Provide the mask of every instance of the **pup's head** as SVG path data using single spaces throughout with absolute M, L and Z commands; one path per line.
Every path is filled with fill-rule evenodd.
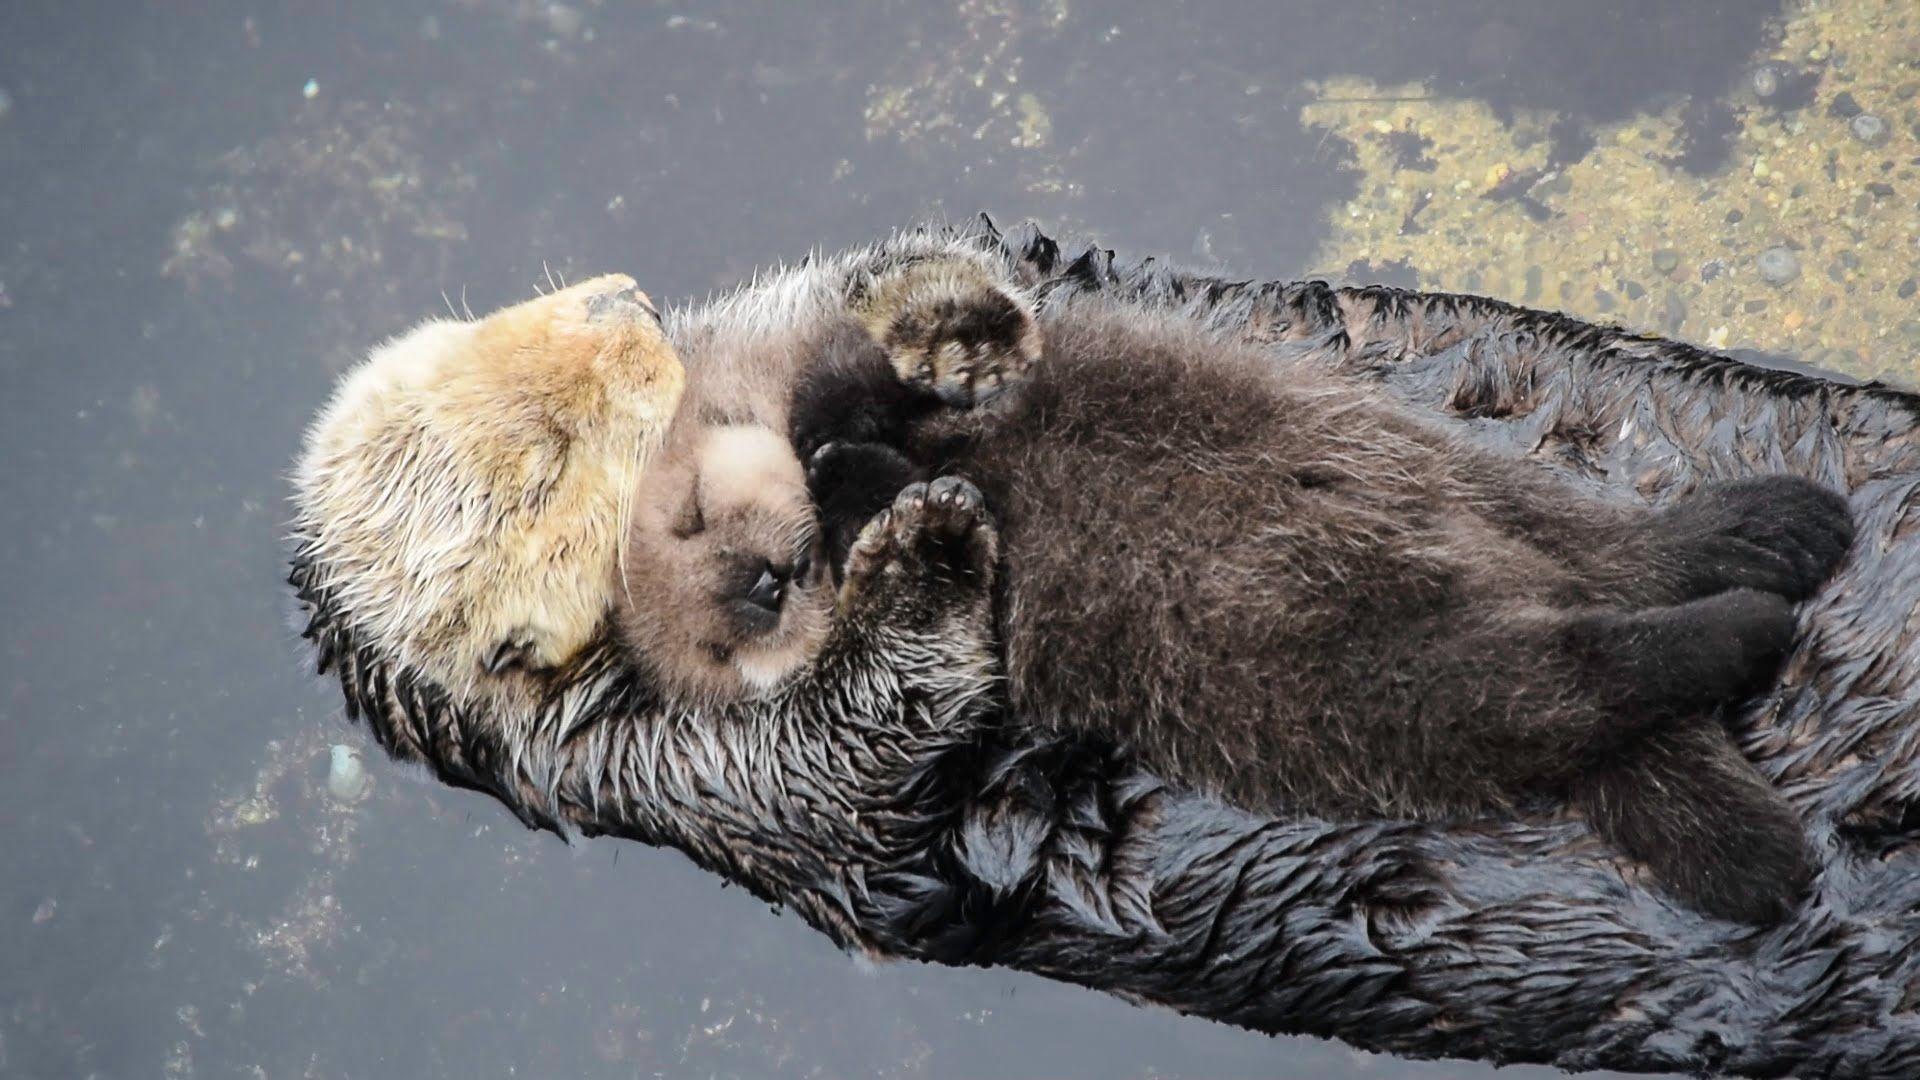
M 310 431 L 295 476 L 296 575 L 327 597 L 331 616 L 348 628 L 357 647 L 430 677 L 457 696 L 466 696 L 487 679 L 552 669 L 569 662 L 600 629 L 610 610 L 627 508 L 639 472 L 664 435 L 683 388 L 684 373 L 651 305 L 629 277 L 610 274 L 471 321 L 433 320 L 374 350 L 368 360 L 346 376 Z
M 707 424 L 690 420 L 676 429 L 667 450 L 639 480 L 621 572 L 619 614 L 624 640 L 636 659 L 676 695 L 714 702 L 737 700 L 770 691 L 806 664 L 824 643 L 836 597 L 825 563 L 802 465 L 786 440 L 765 427 L 749 424 Z

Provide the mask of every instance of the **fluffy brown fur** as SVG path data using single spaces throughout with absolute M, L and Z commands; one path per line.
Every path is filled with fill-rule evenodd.
M 1048 350 L 1026 381 L 995 406 L 968 412 L 905 407 L 893 367 L 860 329 L 839 332 L 800 384 L 792 414 L 799 445 L 827 447 L 813 473 L 821 505 L 865 512 L 847 492 L 877 462 L 881 490 L 898 483 L 900 462 L 978 483 L 1002 525 L 1006 557 L 998 618 L 1014 711 L 1025 722 L 1114 740 L 1158 774 L 1254 806 L 1326 814 L 1440 818 L 1505 810 L 1539 797 L 1574 795 L 1605 834 L 1699 906 L 1740 919 L 1777 917 L 1810 877 L 1806 846 L 1792 810 L 1738 755 L 1711 715 L 1770 675 L 1794 632 L 1792 608 L 1836 566 L 1852 534 L 1844 502 L 1813 484 L 1778 476 L 1712 490 L 1659 515 L 1582 497 L 1536 469 L 1477 451 L 1348 381 L 1277 368 L 1254 350 L 1220 344 L 1185 323 L 1099 308 L 1064 306 L 1043 320 Z

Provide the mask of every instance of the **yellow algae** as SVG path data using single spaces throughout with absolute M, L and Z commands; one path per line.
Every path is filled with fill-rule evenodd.
M 1055 33 L 1070 15 L 1065 0 L 1034 6 L 1011 0 L 959 0 L 946 16 L 957 21 L 957 33 L 917 36 L 905 43 L 867 94 L 863 118 L 866 138 L 911 144 L 924 143 L 964 148 L 981 164 L 992 163 L 1001 148 L 1010 151 L 1010 160 L 1021 161 L 1026 189 L 1039 193 L 1073 192 L 1079 187 L 1066 177 L 1061 159 L 1049 151 L 1054 140 L 1053 119 L 1041 97 L 1021 86 L 1024 47 L 1035 37 Z
M 1355 197 L 1330 212 L 1331 231 L 1315 265 L 1404 262 L 1420 270 L 1422 287 L 1477 292 L 1707 344 L 1787 353 L 1861 376 L 1920 383 L 1920 70 L 1906 64 L 1910 43 L 1920 37 L 1920 7 L 1892 0 L 1834 0 L 1789 7 L 1778 47 L 1752 63 L 1824 64 L 1813 101 L 1783 114 L 1760 103 L 1743 84 L 1726 97 L 1736 123 L 1726 164 L 1714 176 L 1695 176 L 1673 163 L 1685 147 L 1681 104 L 1604 127 L 1583 157 L 1557 166 L 1549 162 L 1554 112 L 1519 110 L 1505 123 L 1483 102 L 1435 97 L 1423 86 L 1383 86 L 1352 78 L 1313 83 L 1302 121 L 1352 143 L 1361 179 Z M 1798 276 L 1777 285 L 1760 275 L 1759 254 L 1782 245 L 1798 257 Z M 1853 125 L 1842 94 L 1883 123 Z M 1404 137 L 1432 140 L 1419 161 L 1408 161 Z
M 1020 111 L 1020 133 L 1013 139 L 1014 145 L 1029 148 L 1044 147 L 1051 137 L 1051 118 L 1037 97 L 1031 93 L 1021 93 L 1017 99 Z

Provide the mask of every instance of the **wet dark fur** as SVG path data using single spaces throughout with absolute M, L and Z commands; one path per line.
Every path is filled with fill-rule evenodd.
M 1812 875 L 1800 824 L 1788 805 L 1736 752 L 1713 712 L 1769 679 L 1793 637 L 1792 607 L 1828 576 L 1852 537 L 1844 501 L 1807 481 L 1777 476 L 1718 487 L 1659 515 L 1583 497 L 1536 468 L 1483 453 L 1350 382 L 1298 371 L 1282 376 L 1256 351 L 1219 344 L 1189 326 L 1084 304 L 1044 318 L 1046 355 L 1000 403 L 971 411 L 941 409 L 899 380 L 861 333 L 836 333 L 795 393 L 794 434 L 831 537 L 844 537 L 882 499 L 921 472 L 961 476 L 981 486 L 1003 529 L 1007 555 L 999 621 L 1015 715 L 1047 729 L 1111 737 L 1157 774 L 1262 810 L 1440 819 L 1505 810 L 1543 796 L 1572 796 L 1603 833 L 1693 903 L 1722 916 L 1759 921 L 1783 916 Z

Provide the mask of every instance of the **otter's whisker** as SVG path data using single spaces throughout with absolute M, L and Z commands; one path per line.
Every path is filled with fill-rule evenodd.
M 628 578 L 627 555 L 629 545 L 631 512 L 645 445 L 643 440 L 636 443 L 626 462 L 620 479 L 621 489 L 616 505 L 616 517 L 615 558 L 619 571 L 621 594 L 630 603 L 632 598 L 632 589 Z

